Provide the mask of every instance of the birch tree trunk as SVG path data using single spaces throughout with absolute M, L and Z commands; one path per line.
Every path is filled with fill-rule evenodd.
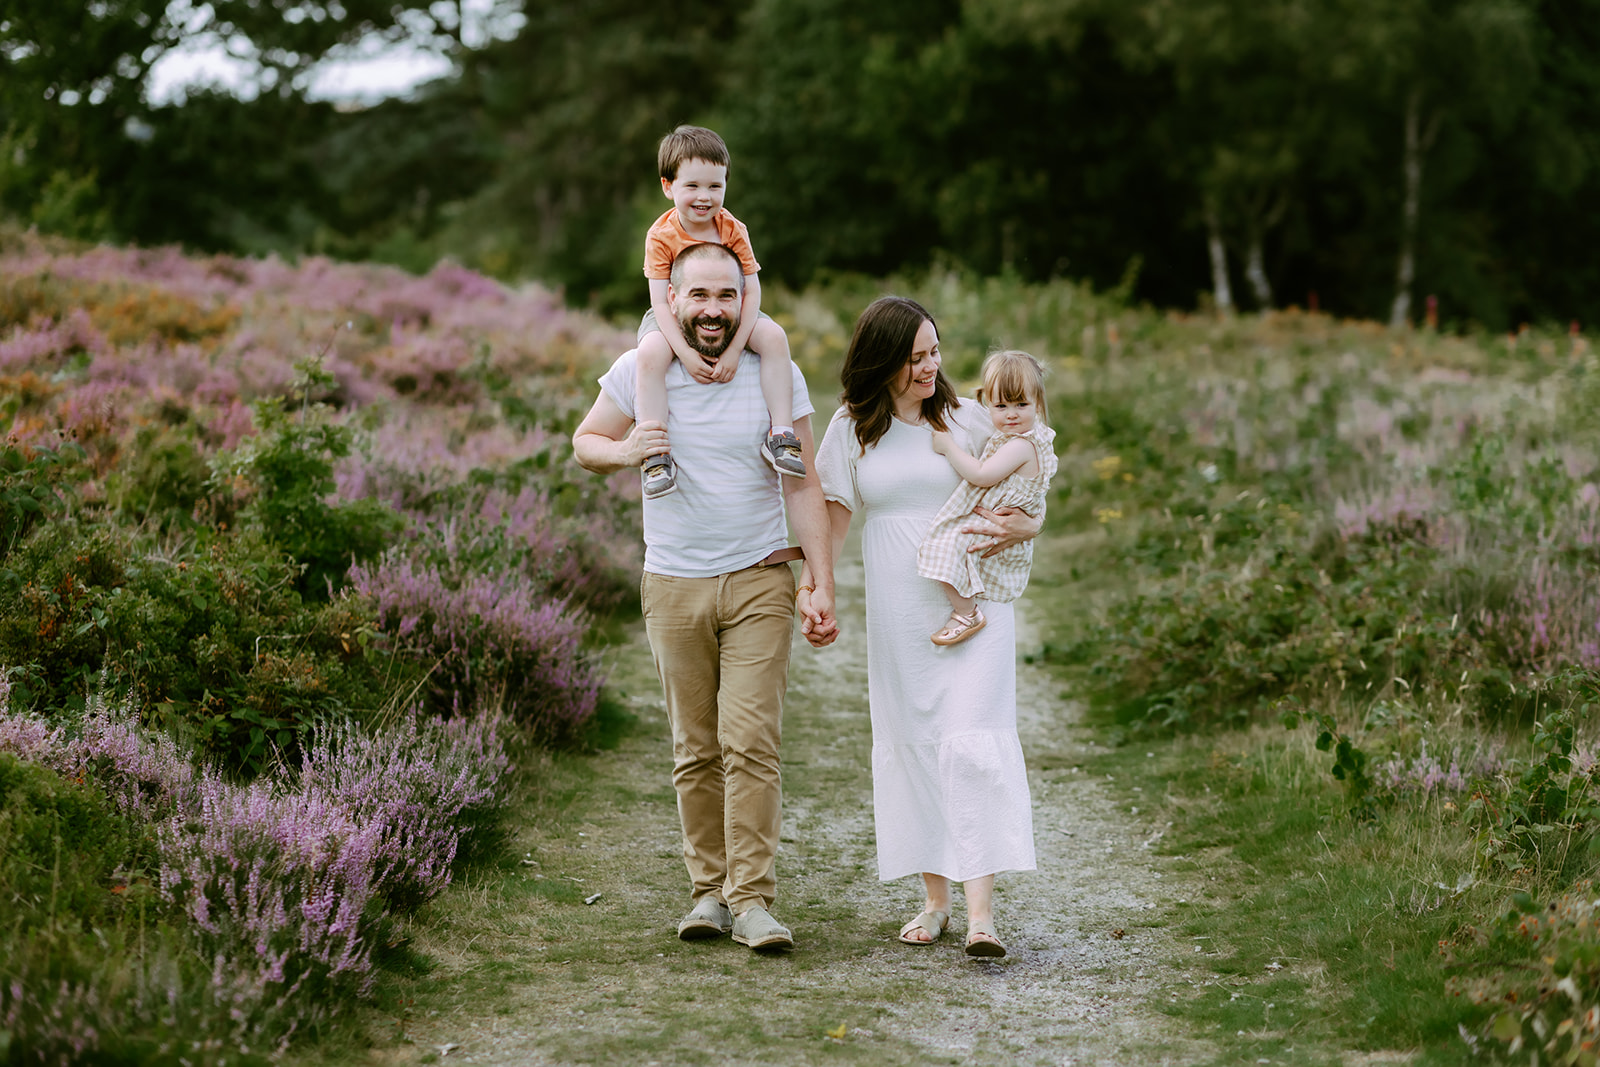
M 1438 131 L 1440 115 L 1435 113 L 1424 132 L 1421 127 L 1421 91 L 1414 88 L 1408 98 L 1405 119 L 1405 139 L 1403 164 L 1404 194 L 1400 251 L 1397 268 L 1396 290 L 1389 320 L 1390 327 L 1404 326 L 1409 320 L 1411 290 L 1415 273 L 1415 251 L 1424 159 Z
M 1225 316 L 1233 314 L 1234 308 L 1227 268 L 1226 251 L 1222 236 L 1220 223 L 1215 206 L 1208 198 L 1205 208 L 1205 219 L 1207 227 L 1207 240 L 1213 288 L 1214 304 L 1218 313 Z
M 1251 234 L 1247 252 L 1245 275 L 1251 287 L 1252 294 L 1260 310 L 1267 310 L 1273 307 L 1273 297 L 1269 279 L 1264 268 L 1263 239 L 1261 232 L 1257 230 Z

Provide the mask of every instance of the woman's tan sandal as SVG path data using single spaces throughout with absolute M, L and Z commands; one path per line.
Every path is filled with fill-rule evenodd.
M 968 956 L 980 958 L 1000 958 L 1006 955 L 1006 947 L 999 941 L 993 922 L 970 922 L 965 951 Z
M 931 639 L 934 644 L 942 646 L 949 646 L 961 643 L 982 629 L 986 624 L 986 619 L 980 608 L 974 605 L 970 614 L 965 615 L 952 611 L 944 627 L 932 635 Z
M 899 941 L 910 945 L 923 946 L 931 945 L 938 940 L 948 925 L 950 916 L 948 911 L 933 910 L 923 912 L 902 927 L 899 933 Z M 909 936 L 916 931 L 924 931 L 929 935 L 925 940 Z

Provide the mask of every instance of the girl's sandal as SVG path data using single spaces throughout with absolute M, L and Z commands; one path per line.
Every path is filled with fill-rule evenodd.
M 1006 947 L 999 941 L 993 922 L 970 922 L 965 951 L 968 956 L 978 958 L 1000 958 L 1006 955 Z
M 986 626 L 986 619 L 979 607 L 975 605 L 969 615 L 963 615 L 952 610 L 945 626 L 931 636 L 931 640 L 935 645 L 944 646 L 956 645 L 966 640 Z
M 902 927 L 899 933 L 899 940 L 906 944 L 925 947 L 931 945 L 938 940 L 948 925 L 950 916 L 948 911 L 938 910 L 932 910 L 923 912 Z M 919 930 L 924 931 L 930 936 L 925 940 L 908 936 Z

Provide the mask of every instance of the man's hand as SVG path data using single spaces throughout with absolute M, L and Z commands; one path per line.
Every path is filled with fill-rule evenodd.
M 623 442 L 629 466 L 640 467 L 648 457 L 670 453 L 667 430 L 664 424 L 651 420 L 635 424 Z
M 831 596 L 818 590 L 801 590 L 797 596 L 797 605 L 801 618 L 801 633 L 814 648 L 822 648 L 832 643 L 838 636 L 837 622 L 834 616 L 834 607 Z
M 992 510 L 980 506 L 973 509 L 971 521 L 959 532 L 979 535 L 980 539 L 967 548 L 968 552 L 980 552 L 985 559 L 1015 545 L 1020 544 L 1036 537 L 1042 527 L 1042 518 L 1034 518 L 1018 508 L 1004 507 Z

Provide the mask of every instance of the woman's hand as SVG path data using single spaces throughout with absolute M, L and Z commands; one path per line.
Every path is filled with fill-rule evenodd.
M 942 456 L 947 456 L 952 446 L 952 440 L 949 432 L 935 429 L 931 435 L 932 450 Z
M 797 594 L 797 610 L 801 617 L 801 633 L 814 648 L 822 648 L 832 643 L 838 635 L 837 623 L 833 613 L 832 598 L 811 589 L 801 588 Z
M 1036 518 L 1017 508 L 1005 507 L 992 510 L 980 506 L 974 508 L 970 522 L 961 528 L 962 533 L 978 535 L 980 539 L 975 541 L 966 551 L 980 552 L 984 558 L 990 557 L 1008 548 L 1035 538 L 1042 528 L 1042 517 Z

